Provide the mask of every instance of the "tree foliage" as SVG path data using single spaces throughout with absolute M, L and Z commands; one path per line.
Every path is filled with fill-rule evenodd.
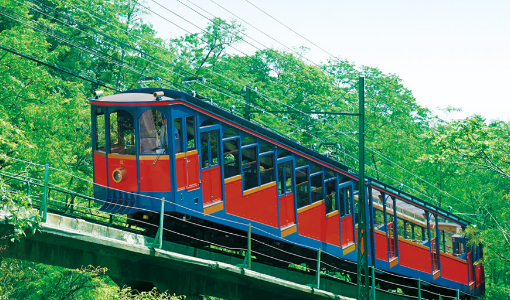
M 144 20 L 146 10 L 142 2 L 135 0 L 13 0 L 0 0 L 0 45 L 89 79 L 83 80 L 0 49 L 0 170 L 39 177 L 42 169 L 35 166 L 25 167 L 5 156 L 37 161 L 90 180 L 92 176 L 90 137 L 90 114 L 87 98 L 105 85 L 118 90 L 137 88 L 141 79 L 153 78 L 154 82 L 145 85 L 176 88 L 208 98 L 213 103 L 239 115 L 250 115 L 251 120 L 343 163 L 357 170 L 357 119 L 326 115 L 319 112 L 357 112 L 358 78 L 362 74 L 366 79 L 366 162 L 368 175 L 394 185 L 443 208 L 459 213 L 478 226 L 467 229 L 474 243 L 485 243 L 486 249 L 484 263 L 489 287 L 488 294 L 495 299 L 504 297 L 510 289 L 509 238 L 510 223 L 509 196 L 510 162 L 508 145 L 510 124 L 506 122 L 488 122 L 479 116 L 449 122 L 439 119 L 418 103 L 396 74 L 387 74 L 375 67 L 357 66 L 345 59 L 335 58 L 320 64 L 312 64 L 304 59 L 307 51 L 304 47 L 293 52 L 261 48 L 249 56 L 237 50 L 246 39 L 244 27 L 238 22 L 214 18 L 203 31 L 191 33 L 166 41 L 156 37 L 153 27 Z M 78 278 L 98 283 L 104 276 L 93 269 L 68 272 L 59 269 L 57 278 Z M 90 192 L 90 184 L 62 175 L 54 175 L 52 181 L 68 188 Z M 16 264 L 18 272 L 35 267 L 27 263 L 9 262 L 10 268 Z M 246 86 L 253 91 L 249 106 L 244 102 Z M 205 77 L 206 81 L 181 82 L 188 77 Z M 2 196 L 8 192 L 2 184 Z M 54 274 L 47 270 L 38 274 Z M 106 88 L 106 94 L 114 93 Z

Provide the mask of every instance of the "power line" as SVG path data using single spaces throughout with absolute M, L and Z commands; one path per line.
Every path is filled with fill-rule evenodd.
M 398 165 L 396 166 L 398 166 L 404 170 L 408 172 L 410 172 L 406 170 L 406 169 Z M 393 162 L 387 158 L 386 158 L 388 161 L 394 164 L 397 164 Z M 310 116 L 305 113 L 300 111 L 302 113 L 308 116 L 309 118 Z M 321 140 L 321 139 L 315 136 L 315 137 L 317 140 Z M 377 152 L 377 151 L 373 151 L 379 155 L 382 155 Z M 289 105 L 286 105 L 286 104 L 279 101 L 282 104 L 287 106 Z M 301 128 L 295 125 L 293 126 L 295 126 L 298 128 Z M 412 175 L 416 176 L 418 175 L 414 174 Z M 343 154 L 347 154 L 343 151 L 341 151 L 345 153 Z M 121 63 L 120 65 L 123 66 Z M 300 110 L 295 109 L 298 111 Z M 385 158 L 384 155 L 383 158 Z M 118 63 L 116 64 L 119 65 Z M 135 70 L 130 70 L 133 71 Z M 313 136 L 315 135 L 310 135 Z M 76 47 L 75 45 L 74 47 Z M 84 50 L 83 48 L 82 50 Z M 217 72 L 216 74 L 218 74 Z M 181 74 L 180 76 L 182 76 Z M 207 88 L 209 88 L 208 86 Z M 217 89 L 216 91 L 218 91 Z M 308 134 L 310 134 L 309 132 Z M 379 170 L 378 172 L 380 172 Z M 384 174 L 383 172 L 382 174 Z
M 0 43 L 0 49 L 6 51 L 37 63 L 51 68 L 67 74 L 78 78 L 104 87 L 117 92 L 121 92 L 121 91 L 103 82 L 91 79 L 81 75 L 75 73 L 64 69 L 58 66 L 50 64 L 46 62 L 40 60 L 28 55 L 20 53 L 14 50 L 7 47 L 7 46 Z
M 338 60 L 335 56 L 321 47 L 317 45 L 316 44 L 297 32 L 283 23 L 272 16 L 257 6 L 251 2 L 247 0 L 244 0 L 247 2 L 257 9 L 271 18 L 280 24 L 299 36 L 318 48 L 329 55 L 336 60 Z

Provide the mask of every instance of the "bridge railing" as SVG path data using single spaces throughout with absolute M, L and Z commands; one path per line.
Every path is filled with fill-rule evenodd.
M 308 284 L 316 288 L 320 288 L 321 277 L 356 285 L 356 264 L 321 250 L 312 248 L 289 241 L 285 241 L 288 245 L 302 247 L 301 253 L 297 254 L 284 247 L 277 247 L 261 234 L 273 235 L 261 229 L 248 225 L 245 233 L 227 231 L 211 226 L 198 224 L 189 220 L 164 212 L 164 202 L 181 206 L 168 200 L 152 197 L 162 202 L 161 211 L 145 211 L 160 215 L 160 219 L 157 224 L 140 220 L 132 220 L 131 224 L 127 223 L 126 216 L 98 211 L 103 200 L 94 198 L 92 194 L 94 183 L 70 173 L 43 165 L 26 162 L 32 166 L 31 174 L 45 174 L 39 178 L 26 176 L 19 172 L 15 173 L 0 169 L 0 177 L 9 182 L 16 192 L 24 192 L 32 199 L 34 208 L 38 208 L 44 222 L 48 211 L 83 218 L 108 225 L 144 234 L 148 231 L 157 232 L 154 241 L 154 248 L 161 248 L 163 239 L 176 240 L 207 247 L 213 251 L 222 251 L 244 259 L 244 263 L 238 266 L 249 269 L 252 260 L 267 262 L 277 266 L 288 267 L 305 272 L 315 274 L 315 281 Z M 459 291 L 447 288 L 412 278 L 376 269 L 375 274 L 376 290 L 403 295 L 416 299 L 459 299 Z M 230 240 L 235 239 L 235 243 L 226 242 L 220 239 L 214 240 L 193 236 L 189 231 L 183 232 L 165 226 L 165 220 L 183 223 L 180 225 L 206 228 L 216 233 L 216 236 L 228 235 Z M 67 189 L 60 184 L 51 182 L 51 172 L 58 173 L 61 183 L 63 174 L 81 182 L 84 192 L 80 193 L 73 191 L 71 181 Z M 142 228 L 154 229 L 143 232 Z M 229 220 L 221 219 L 224 221 L 233 222 Z M 192 210 L 181 205 L 185 209 Z M 138 224 L 133 226 L 133 222 Z

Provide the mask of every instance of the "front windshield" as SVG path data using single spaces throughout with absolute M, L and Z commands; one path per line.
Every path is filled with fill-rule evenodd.
M 131 155 L 135 155 L 136 151 L 135 146 L 135 136 L 134 119 L 132 115 L 128 112 L 124 110 L 117 110 L 110 114 L 109 118 L 110 140 L 110 153 L 114 154 Z
M 140 149 L 140 154 L 167 154 L 168 138 L 168 131 L 166 118 L 164 116 L 160 111 L 156 110 L 148 110 L 142 114 L 139 118 Z

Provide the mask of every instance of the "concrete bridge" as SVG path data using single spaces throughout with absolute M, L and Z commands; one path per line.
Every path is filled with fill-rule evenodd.
M 162 249 L 152 248 L 153 238 L 81 220 L 48 213 L 47 220 L 36 234 L 24 238 L 19 242 L 6 244 L 7 248 L 0 256 L 20 259 L 69 268 L 77 268 L 90 265 L 109 268 L 107 274 L 119 284 L 134 287 L 145 285 L 153 285 L 162 291 L 167 290 L 178 295 L 196 296 L 206 295 L 229 299 L 308 299 L 312 300 L 331 299 L 355 299 L 357 289 L 354 284 L 330 278 L 321 278 L 320 290 L 305 285 L 315 282 L 315 275 L 297 270 L 283 269 L 262 264 L 253 261 L 251 270 L 238 267 L 243 262 L 241 258 L 194 247 L 164 241 Z M 376 289 L 376 300 L 393 299 L 416 299 Z M 0 235 L 13 228 L 6 220 L 5 214 L 0 214 Z

